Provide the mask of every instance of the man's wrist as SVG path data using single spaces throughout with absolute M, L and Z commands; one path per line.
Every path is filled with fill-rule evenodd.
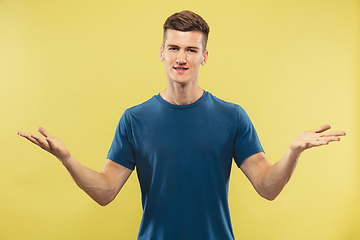
M 58 158 L 63 165 L 67 168 L 71 162 L 72 155 L 70 153 L 68 156 L 64 156 L 60 158 L 59 156 Z
M 290 146 L 289 150 L 288 150 L 291 157 L 296 158 L 298 158 L 304 150 L 304 148 L 303 150 L 300 146 L 295 148 L 292 146 Z

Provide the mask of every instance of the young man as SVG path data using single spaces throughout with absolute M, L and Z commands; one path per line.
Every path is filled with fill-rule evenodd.
M 187 10 L 170 16 L 164 24 L 164 38 L 159 58 L 164 64 L 167 77 L 167 89 L 144 103 L 126 110 L 120 120 L 104 168 L 98 173 L 81 165 L 69 152 L 61 141 L 52 136 L 43 128 L 37 129 L 44 137 L 22 132 L 17 133 L 59 158 L 77 184 L 91 197 L 102 206 L 106 205 L 114 199 L 136 166 L 142 195 L 143 215 L 138 239 L 180 239 L 184 240 L 197 239 L 234 239 L 228 207 L 228 182 L 233 159 L 249 179 L 256 190 L 261 196 L 269 200 L 274 200 L 289 180 L 301 153 L 306 149 L 327 144 L 333 141 L 339 141 L 344 132 L 325 132 L 331 126 L 325 125 L 315 130 L 302 133 L 297 137 L 281 160 L 273 165 L 267 160 L 253 125 L 245 112 L 240 106 L 220 100 L 198 86 L 198 72 L 200 65 L 205 65 L 208 57 L 206 46 L 209 28 L 206 22 L 198 15 Z

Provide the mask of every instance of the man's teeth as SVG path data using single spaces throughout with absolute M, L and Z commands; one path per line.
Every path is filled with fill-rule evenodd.
M 174 67 L 174 69 L 179 70 L 187 70 L 187 68 L 178 68 Z

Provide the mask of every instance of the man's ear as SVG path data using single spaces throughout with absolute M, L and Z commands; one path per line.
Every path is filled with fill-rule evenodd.
M 164 60 L 164 55 L 163 57 L 164 51 L 163 53 L 164 48 L 163 50 L 163 46 L 162 44 L 159 52 L 159 58 L 160 62 L 163 62 Z
M 208 58 L 208 50 L 206 50 L 204 54 L 204 58 L 202 62 L 201 63 L 204 67 L 206 63 Z

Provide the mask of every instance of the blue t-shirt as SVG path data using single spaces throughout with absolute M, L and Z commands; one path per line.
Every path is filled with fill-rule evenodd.
M 221 100 L 205 91 L 203 95 L 194 103 L 187 105 L 174 105 L 167 102 L 159 95 L 154 96 L 150 100 L 126 110 L 120 120 L 116 130 L 114 139 L 108 154 L 108 158 L 132 170 L 136 168 L 141 189 L 142 199 L 143 215 L 138 237 L 139 240 L 197 240 L 201 239 L 212 240 L 226 240 L 234 239 L 231 223 L 228 202 L 228 186 L 231 167 L 233 158 L 238 166 L 248 157 L 263 150 L 255 130 L 245 111 L 238 105 Z

